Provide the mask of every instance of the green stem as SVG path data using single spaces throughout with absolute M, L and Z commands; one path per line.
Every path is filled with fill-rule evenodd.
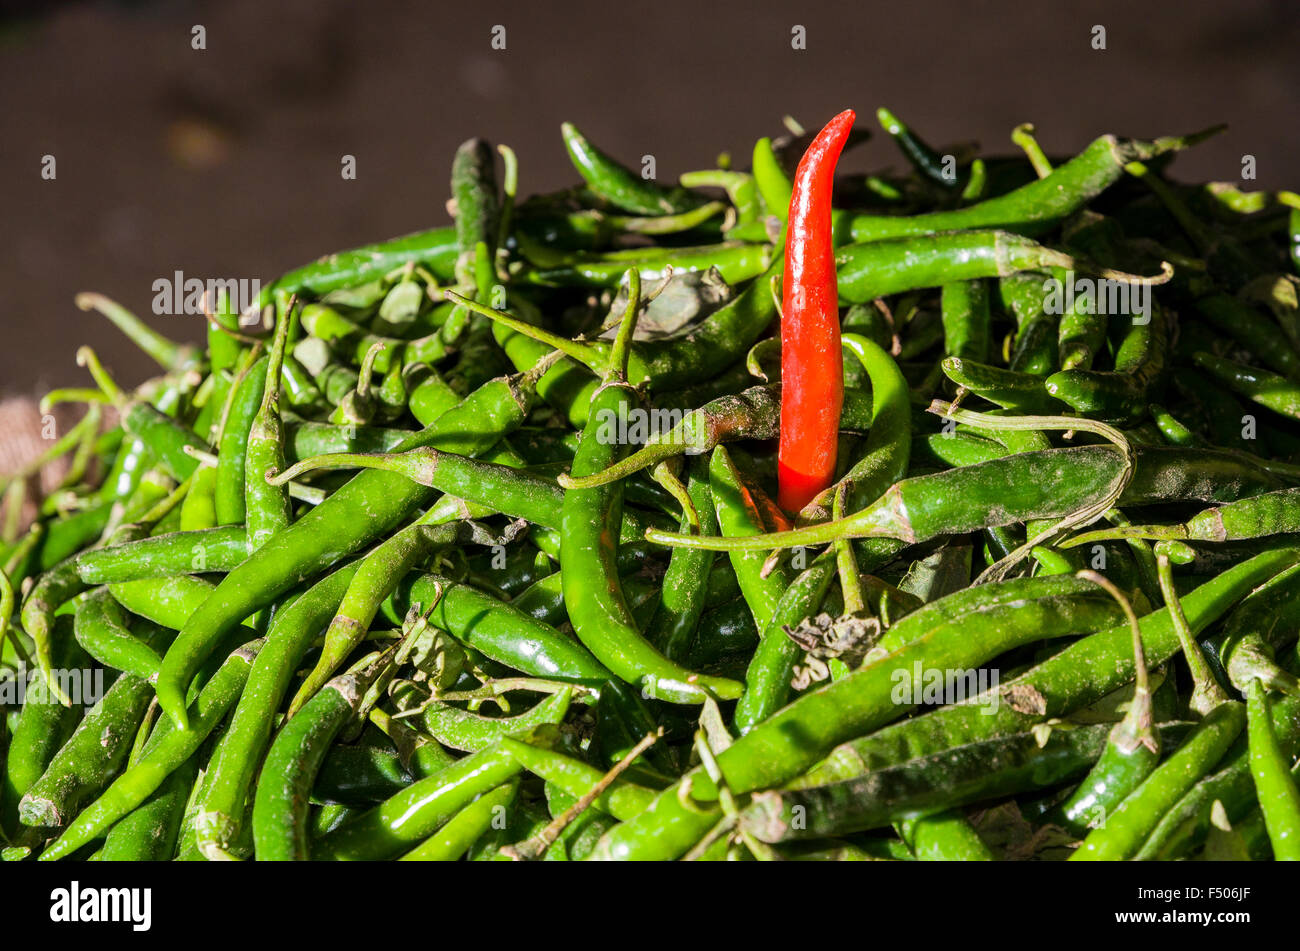
M 1018 125 L 1012 132 L 1011 141 L 1023 150 L 1039 178 L 1044 178 L 1053 171 L 1053 167 L 1034 136 L 1034 126 L 1031 122 Z
M 835 544 L 837 567 L 844 603 L 844 613 L 848 615 L 857 615 L 865 612 L 866 604 L 861 583 L 861 578 L 851 542 L 847 539 L 839 539 Z M 849 485 L 841 485 L 835 493 L 832 506 L 832 518 L 838 520 L 842 518 L 844 502 L 849 490 Z
M 518 184 L 518 162 L 516 154 L 512 148 L 501 143 L 497 148 L 503 163 L 503 173 L 502 186 L 504 198 L 498 221 L 497 249 L 505 248 L 509 237 Z
M 105 316 L 135 344 L 167 371 L 176 371 L 186 368 L 196 362 L 193 348 L 172 341 L 157 332 L 119 304 L 102 294 L 84 292 L 76 295 L 75 304 L 83 311 L 95 310 Z
M 619 327 L 609 354 L 609 362 L 605 377 L 607 381 L 612 380 L 626 381 L 632 342 L 641 302 L 641 281 L 639 269 L 634 266 L 627 271 L 628 291 L 628 299 Z
M 1171 561 L 1167 553 L 1157 548 L 1157 574 L 1159 585 L 1175 631 L 1182 646 L 1183 653 L 1191 671 L 1194 687 L 1189 706 L 1203 716 L 1229 699 L 1214 677 L 1198 643 L 1190 628 L 1173 581 Z
M 56 405 L 72 402 L 101 404 L 112 403 L 111 399 L 99 390 L 87 388 L 59 388 L 47 392 L 40 401 L 39 408 L 43 414 L 48 412 Z
M 296 479 L 304 473 L 320 469 L 354 468 L 373 469 L 400 474 L 422 484 L 427 484 L 421 474 L 436 464 L 439 451 L 427 446 L 398 453 L 352 453 L 344 452 L 320 454 L 301 460 L 279 473 L 267 475 L 267 482 L 272 485 L 280 485 Z
M 555 334 L 521 320 L 507 313 L 472 300 L 450 290 L 444 290 L 444 295 L 449 301 L 488 318 L 514 331 L 545 344 L 596 372 L 603 370 L 602 360 L 604 356 L 599 349 L 590 344 L 572 340 Z
M 86 345 L 77 349 L 76 360 L 78 365 L 87 368 L 99 389 L 107 398 L 109 402 L 120 408 L 126 404 L 127 400 L 125 394 L 108 373 L 94 350 Z
M 1133 729 L 1150 738 L 1149 744 L 1154 748 L 1154 737 L 1152 733 L 1152 703 L 1148 668 L 1142 640 L 1140 623 L 1129 600 L 1116 585 L 1104 576 L 1088 568 L 1076 573 L 1077 577 L 1092 581 L 1113 597 L 1124 612 L 1130 626 L 1135 664 L 1135 683 L 1134 696 L 1125 718 L 1125 722 L 1132 721 Z

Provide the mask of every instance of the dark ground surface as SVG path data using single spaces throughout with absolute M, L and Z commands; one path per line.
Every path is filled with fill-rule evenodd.
M 1032 120 L 1048 152 L 1069 154 L 1103 131 L 1145 136 L 1185 132 L 1227 119 L 1231 131 L 1178 160 L 1175 175 L 1188 179 L 1237 178 L 1243 153 L 1258 157 L 1258 186 L 1299 186 L 1300 4 L 1284 0 L 1064 3 L 686 3 L 468 3 L 192 0 L 183 2 L 68 4 L 22 21 L 6 20 L 0 35 L 0 202 L 4 222 L 0 274 L 0 394 L 83 381 L 72 359 L 77 344 L 94 344 L 126 382 L 137 382 L 149 369 L 102 319 L 72 306 L 75 291 L 97 289 L 148 315 L 154 279 L 172 275 L 268 279 L 319 254 L 445 222 L 449 161 L 457 143 L 475 134 L 513 145 L 521 161 L 521 192 L 551 189 L 572 180 L 557 128 L 569 118 L 605 148 L 630 161 L 653 153 L 661 180 L 709 163 L 724 149 L 745 157 L 756 136 L 779 133 L 784 113 L 815 126 L 845 106 L 858 109 L 860 127 L 875 129 L 874 107 L 886 103 L 935 143 L 979 140 L 989 151 L 1006 151 L 1012 126 Z M 899 164 L 892 145 L 879 134 L 843 162 L 850 170 Z M 176 337 L 200 338 L 201 322 L 191 317 L 150 318 Z M 339 171 L 342 154 L 357 156 L 358 178 L 344 182 Z M 57 159 L 57 179 L 42 181 L 39 164 L 46 153 Z M 808 50 L 791 50 L 793 24 L 807 27 Z M 1106 26 L 1107 50 L 1090 49 L 1092 25 Z M 193 24 L 207 28 L 207 51 L 190 48 Z M 506 26 L 507 50 L 489 47 L 493 24 Z

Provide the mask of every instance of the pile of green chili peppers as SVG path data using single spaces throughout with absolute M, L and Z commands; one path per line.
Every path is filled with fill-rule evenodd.
M 879 112 L 902 169 L 837 179 L 831 221 L 844 349 L 825 361 L 845 381 L 835 483 L 798 513 L 774 503 L 781 418 L 779 306 L 792 174 L 808 138 L 800 128 L 667 186 L 622 166 L 569 124 L 562 132 L 580 184 L 520 201 L 514 153 L 473 139 L 456 151 L 451 174 L 453 225 L 327 256 L 265 286 L 256 301 L 207 300 L 207 346 L 180 345 L 101 294 L 76 298 L 117 325 L 161 367 L 156 378 L 124 390 L 87 347 L 77 354 L 92 384 L 50 393 L 45 404 L 84 403 L 86 415 L 29 468 L 5 478 L 0 537 L 0 724 L 4 752 L 0 809 L 3 859 L 569 860 L 1300 859 L 1300 277 L 1300 197 L 1225 184 L 1181 185 L 1166 175 L 1172 158 L 1210 133 L 1142 141 L 1103 136 L 1069 159 L 1048 156 L 1023 126 L 1009 158 L 930 146 L 890 111 Z M 66 473 L 57 491 L 34 495 L 40 468 L 59 461 Z

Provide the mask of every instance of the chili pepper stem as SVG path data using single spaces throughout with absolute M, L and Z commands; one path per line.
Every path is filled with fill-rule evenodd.
M 1134 694 L 1124 718 L 1111 734 L 1110 740 L 1123 752 L 1133 752 L 1139 745 L 1147 747 L 1153 753 L 1159 753 L 1159 744 L 1154 731 L 1154 715 L 1148 668 L 1143 647 L 1140 624 L 1129 600 L 1109 578 L 1089 569 L 1076 572 L 1078 577 L 1091 581 L 1106 590 L 1122 608 L 1129 623 L 1132 635 L 1135 670 Z
M 1194 686 L 1189 705 L 1191 709 L 1203 716 L 1230 699 L 1214 677 L 1202 651 L 1189 626 L 1174 584 L 1170 557 L 1157 545 L 1157 572 L 1158 582 L 1183 650 L 1184 657 L 1191 671 Z
M 1024 151 L 1039 178 L 1044 178 L 1052 172 L 1052 166 L 1034 135 L 1035 127 L 1032 123 L 1022 123 L 1013 129 L 1010 140 Z
M 438 450 L 427 446 L 396 453 L 327 453 L 302 459 L 278 473 L 267 472 L 266 481 L 272 485 L 281 485 L 296 479 L 308 472 L 323 469 L 352 468 L 374 469 L 401 474 L 423 485 L 431 485 L 433 474 L 443 453 Z
M 267 379 L 259 412 L 263 415 L 278 411 L 278 404 L 281 385 L 281 373 L 288 339 L 292 330 L 297 304 L 297 295 L 291 295 L 285 309 L 277 324 L 268 362 Z
M 654 467 L 651 472 L 651 479 L 664 488 L 682 508 L 683 517 L 691 529 L 693 533 L 698 533 L 700 524 L 700 516 L 693 502 L 688 493 L 686 485 L 679 479 L 677 474 L 667 462 L 661 462 Z
M 109 401 L 119 408 L 126 404 L 127 398 L 125 394 L 105 369 L 102 363 L 93 349 L 87 346 L 83 346 L 77 349 L 76 358 L 77 365 L 88 369 L 96 384 Z
M 860 575 L 851 542 L 846 539 L 839 539 L 834 545 L 836 553 L 837 569 L 844 602 L 844 613 L 850 615 L 860 614 L 866 610 Z M 839 521 L 843 516 L 843 508 L 849 487 L 842 484 L 835 494 L 832 509 L 832 518 Z
M 150 327 L 121 305 L 101 293 L 83 292 L 75 296 L 76 306 L 84 311 L 94 310 L 106 317 L 134 343 L 165 370 L 178 372 L 195 362 L 195 353 L 192 347 L 182 345 L 168 339 Z
M 499 215 L 496 245 L 498 256 L 502 255 L 510 234 L 518 184 L 518 162 L 516 154 L 512 148 L 503 144 L 498 144 L 497 150 L 502 159 L 503 169 L 502 188 L 503 200 Z M 507 276 L 504 272 L 504 259 L 501 260 L 497 276 L 503 279 Z
M 561 473 L 556 477 L 558 484 L 567 489 L 579 489 L 594 488 L 624 479 L 648 467 L 656 465 L 681 454 L 681 448 L 665 437 L 664 441 L 648 443 L 636 451 L 598 473 L 585 477 L 576 478 L 567 473 Z
M 673 547 L 689 547 L 719 551 L 758 551 L 829 544 L 841 538 L 891 537 L 912 540 L 913 535 L 895 488 L 891 488 L 882 498 L 868 508 L 839 520 L 811 525 L 787 531 L 731 538 L 687 535 L 647 528 L 645 536 L 648 541 Z
M 39 403 L 39 408 L 42 413 L 48 413 L 55 405 L 72 402 L 99 404 L 112 403 L 111 398 L 99 390 L 86 388 L 59 388 L 50 391 L 43 395 Z
M 626 382 L 632 342 L 641 304 L 641 279 L 639 270 L 634 267 L 627 271 L 628 297 L 609 356 L 608 366 L 605 372 L 605 381 L 612 381 Z
M 521 320 L 507 313 L 477 302 L 447 289 L 444 294 L 448 300 L 490 319 L 510 329 L 547 345 L 596 372 L 601 372 L 604 368 L 601 351 L 591 344 L 572 340 L 550 332 Z

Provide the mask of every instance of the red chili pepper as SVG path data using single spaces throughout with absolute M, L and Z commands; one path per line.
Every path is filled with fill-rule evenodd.
M 843 373 L 836 275 L 831 232 L 832 188 L 835 166 L 856 116 L 850 109 L 834 117 L 809 145 L 796 171 L 788 217 L 781 329 L 782 349 L 782 402 L 778 465 L 779 503 L 786 511 L 796 512 L 833 481 L 843 392 Z

